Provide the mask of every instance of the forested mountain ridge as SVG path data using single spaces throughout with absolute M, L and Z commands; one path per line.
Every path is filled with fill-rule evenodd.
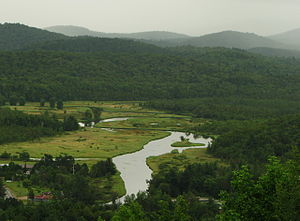
M 158 42 L 152 41 L 152 43 L 161 46 L 173 47 L 176 46 L 188 46 L 186 45 L 197 47 L 220 47 L 233 48 L 248 49 L 258 47 L 284 48 L 291 47 L 287 43 L 285 44 L 251 33 L 245 33 L 234 31 L 224 31 L 222 32 L 209 34 L 198 37 L 194 37 L 181 39 L 175 39 L 163 40 Z
M 263 47 L 260 47 L 256 48 L 252 48 L 247 50 L 250 52 L 260 54 L 265 56 L 282 57 L 292 57 L 299 58 L 300 56 L 300 51 L 298 50 L 291 50 L 285 49 L 271 48 Z
M 270 58 L 252 54 L 241 50 L 217 48 L 201 52 L 202 56 L 195 55 L 183 56 L 178 54 L 116 53 L 78 53 L 47 51 L 0 52 L 0 93 L 7 99 L 14 94 L 25 96 L 27 100 L 39 101 L 41 98 L 60 97 L 65 100 L 89 100 L 93 99 L 104 100 L 137 100 L 161 98 L 186 98 L 217 97 L 222 98 L 236 95 L 256 99 L 269 99 L 273 98 L 294 100 L 299 99 L 300 69 L 300 61 L 292 59 L 282 59 Z
M 64 25 L 61 25 L 57 26 L 53 26 L 45 28 L 45 30 L 62 34 L 75 37 L 76 36 L 91 36 L 95 37 L 112 38 L 122 38 L 137 39 L 158 40 L 162 40 L 180 38 L 189 38 L 190 36 L 183 34 L 176 33 L 164 31 L 151 31 L 147 32 L 125 33 L 109 33 L 93 31 L 83 27 L 78 26 Z
M 67 39 L 64 39 L 49 41 L 33 44 L 27 47 L 24 47 L 23 50 L 45 50 L 58 51 L 81 52 L 106 52 L 125 53 L 123 52 L 132 53 L 141 53 L 145 52 L 150 53 L 161 53 L 165 50 L 155 45 L 153 45 L 134 40 L 124 39 L 119 39 L 90 37 L 84 36 L 86 37 L 71 37 Z
M 5 24 L 0 24 L 0 50 L 13 50 L 22 48 L 31 45 L 31 44 L 41 42 L 62 39 L 66 39 L 67 37 L 61 34 L 54 33 L 44 30 L 20 24 L 4 23 Z

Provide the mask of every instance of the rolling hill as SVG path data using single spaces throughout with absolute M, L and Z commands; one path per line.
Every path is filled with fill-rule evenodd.
M 80 52 L 100 52 L 135 53 L 160 53 L 165 50 L 157 46 L 130 39 L 107 38 L 103 38 L 83 36 L 84 37 L 70 37 L 66 39 L 57 40 L 53 41 L 42 42 L 35 44 L 33 44 L 22 49 L 27 50 L 44 50 L 57 51 Z
M 69 36 L 91 36 L 95 37 L 112 38 L 126 38 L 135 39 L 156 40 L 165 40 L 170 39 L 185 38 L 189 38 L 189 36 L 187 35 L 170 32 L 162 31 L 136 32 L 138 33 L 108 33 L 93 31 L 83 27 L 78 26 L 64 25 L 66 26 L 60 25 L 62 26 L 53 26 L 45 28 L 45 30 L 62 34 Z
M 13 50 L 18 49 L 29 46 L 30 45 L 36 43 L 61 39 L 66 39 L 67 37 L 61 34 L 54 33 L 44 30 L 16 23 L 17 24 L 5 23 L 4 24 L 0 24 L 0 50 Z
M 275 35 L 274 35 L 267 37 L 278 42 L 280 42 L 284 44 L 288 44 L 293 45 L 297 48 L 293 48 L 295 49 L 299 49 L 300 51 L 300 28 L 296 29 L 282 33 Z
M 215 33 L 202 36 L 198 37 L 194 37 L 182 39 L 173 39 L 160 41 L 155 44 L 162 46 L 170 46 L 168 47 L 177 46 L 186 46 L 188 45 L 196 47 L 220 47 L 233 48 L 248 49 L 258 47 L 282 48 L 287 48 L 288 46 L 270 39 L 251 33 L 245 33 L 233 31 L 222 31 L 224 32 Z
M 300 51 L 298 50 L 297 50 L 279 49 L 275 48 L 260 47 L 256 48 L 252 48 L 248 50 L 250 52 L 260 54 L 265 56 L 282 57 L 291 57 L 300 58 Z

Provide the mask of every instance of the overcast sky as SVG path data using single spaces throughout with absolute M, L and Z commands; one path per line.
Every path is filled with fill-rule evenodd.
M 269 35 L 274 34 L 292 29 L 300 28 L 300 0 L 0 0 L 0 22 L 17 22 L 37 27 L 46 27 L 56 25 L 77 25 L 86 27 L 93 30 L 105 32 L 135 32 L 155 30 L 178 32 L 196 36 L 199 35 L 227 30 L 233 30 L 245 32 L 254 32 L 261 35 Z

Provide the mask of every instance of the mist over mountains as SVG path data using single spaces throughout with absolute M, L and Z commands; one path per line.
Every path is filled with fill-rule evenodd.
M 124 52 L 163 52 L 164 48 L 177 47 L 184 47 L 189 46 L 198 48 L 213 47 L 236 48 L 267 56 L 290 57 L 300 57 L 300 29 L 297 29 L 276 35 L 265 37 L 257 35 L 253 33 L 245 33 L 234 31 L 226 31 L 204 35 L 198 37 L 194 37 L 183 34 L 160 31 L 154 31 L 135 33 L 108 33 L 93 31 L 83 27 L 75 26 L 53 26 L 45 29 L 41 29 L 20 24 L 5 23 L 0 25 L 0 50 L 55 50 L 79 52 L 95 52 L 99 51 Z
M 238 48 L 242 49 L 261 48 L 276 48 L 292 50 L 300 50 L 300 29 L 290 31 L 276 35 L 264 37 L 265 36 L 260 36 L 254 33 L 245 33 L 234 31 L 225 31 L 194 37 L 183 34 L 169 32 L 155 31 L 135 33 L 130 33 L 126 34 L 122 33 L 108 33 L 92 31 L 86 28 L 77 26 L 67 26 L 54 26 L 45 28 L 45 30 L 70 36 L 89 36 L 111 38 L 123 38 L 136 39 L 159 46 L 164 47 L 189 46 L 202 47 L 217 47 Z

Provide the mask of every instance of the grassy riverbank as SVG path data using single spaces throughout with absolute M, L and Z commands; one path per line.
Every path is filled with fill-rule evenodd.
M 159 172 L 159 170 L 169 167 L 176 167 L 180 169 L 184 169 L 187 165 L 194 163 L 199 163 L 214 162 L 219 160 L 219 159 L 212 156 L 206 152 L 206 148 L 201 148 L 197 149 L 190 149 L 184 150 L 181 154 L 176 151 L 159 156 L 151 157 L 147 158 L 147 163 L 149 167 L 153 170 L 153 174 Z
M 205 144 L 201 143 L 192 143 L 188 140 L 183 140 L 185 141 L 180 141 L 172 143 L 171 146 L 174 147 L 188 147 L 201 146 L 205 146 Z

